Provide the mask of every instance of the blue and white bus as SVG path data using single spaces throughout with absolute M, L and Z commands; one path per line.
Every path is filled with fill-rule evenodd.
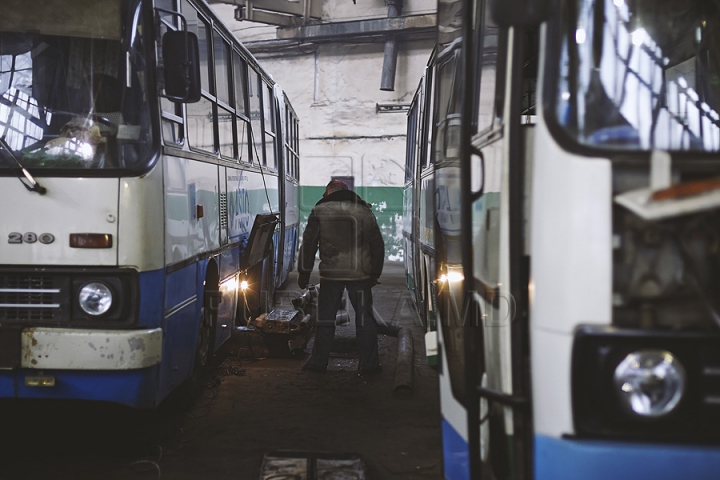
M 0 24 L 0 193 L 2 236 L 0 247 L 0 397 L 98 400 L 138 407 L 155 407 L 175 388 L 197 378 L 209 357 L 229 338 L 235 326 L 271 308 L 274 292 L 292 270 L 297 245 L 299 156 L 298 118 L 285 94 L 202 0 L 38 0 L 30 10 L 24 1 L 4 1 Z
M 438 43 L 409 115 L 405 222 L 408 281 L 432 335 L 434 318 L 438 346 L 445 479 L 712 479 L 720 477 L 720 295 L 720 68 L 720 7 L 713 1 L 668 2 L 653 0 L 458 0 L 438 3 Z

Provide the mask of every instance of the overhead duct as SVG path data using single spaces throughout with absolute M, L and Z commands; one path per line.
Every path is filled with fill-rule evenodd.
M 384 91 L 394 91 L 394 85 L 397 62 L 397 35 L 389 35 L 385 43 L 384 56 L 380 89 Z M 388 0 L 388 18 L 398 17 L 401 13 L 403 4 L 401 0 Z

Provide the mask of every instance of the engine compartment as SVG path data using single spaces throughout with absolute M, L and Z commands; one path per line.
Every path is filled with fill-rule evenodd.
M 720 208 L 709 208 L 659 219 L 649 220 L 616 203 L 613 207 L 613 325 L 623 328 L 717 330 L 720 326 L 720 226 Z M 649 182 L 649 174 L 617 167 L 614 172 L 615 193 L 644 184 L 646 189 Z M 677 184 L 695 180 L 697 175 L 673 169 L 673 183 Z

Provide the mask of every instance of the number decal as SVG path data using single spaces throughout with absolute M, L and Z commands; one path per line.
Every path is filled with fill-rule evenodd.
M 37 240 L 37 235 L 32 232 L 28 232 L 23 235 L 23 241 L 26 243 L 35 243 Z
M 55 238 L 52 234 L 46 233 L 44 233 L 39 236 L 39 241 L 44 244 L 49 244 L 53 242 Z
M 55 239 L 54 235 L 48 233 L 44 233 L 39 236 L 33 232 L 28 232 L 24 234 L 17 232 L 10 232 L 8 238 L 8 243 L 12 244 L 33 243 L 39 240 L 42 244 L 48 244 L 53 243 Z

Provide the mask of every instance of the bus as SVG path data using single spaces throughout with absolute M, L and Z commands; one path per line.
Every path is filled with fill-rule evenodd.
M 408 284 L 430 336 L 437 341 L 445 479 L 717 479 L 720 465 L 720 301 L 716 288 L 720 287 L 720 126 L 719 39 L 720 10 L 714 1 L 660 2 L 653 0 L 454 0 L 438 2 L 437 44 L 408 114 L 404 230 Z
M 430 161 L 430 129 L 428 124 L 432 109 L 432 91 L 434 54 L 434 50 L 408 110 L 405 180 L 403 191 L 403 223 L 402 227 L 404 259 L 405 269 L 412 300 L 418 309 L 422 322 L 428 333 L 436 332 L 431 279 L 434 254 L 433 245 L 433 228 L 434 196 L 426 192 L 432 192 L 433 170 Z
M 137 408 L 155 408 L 177 387 L 197 384 L 202 367 L 239 325 L 272 308 L 275 290 L 293 268 L 298 239 L 299 120 L 286 94 L 203 0 L 109 0 L 103 1 L 37 0 L 30 11 L 22 0 L 5 1 L 0 22 L 0 190 L 2 237 L 0 244 L 0 398 L 69 399 L 111 402 Z

